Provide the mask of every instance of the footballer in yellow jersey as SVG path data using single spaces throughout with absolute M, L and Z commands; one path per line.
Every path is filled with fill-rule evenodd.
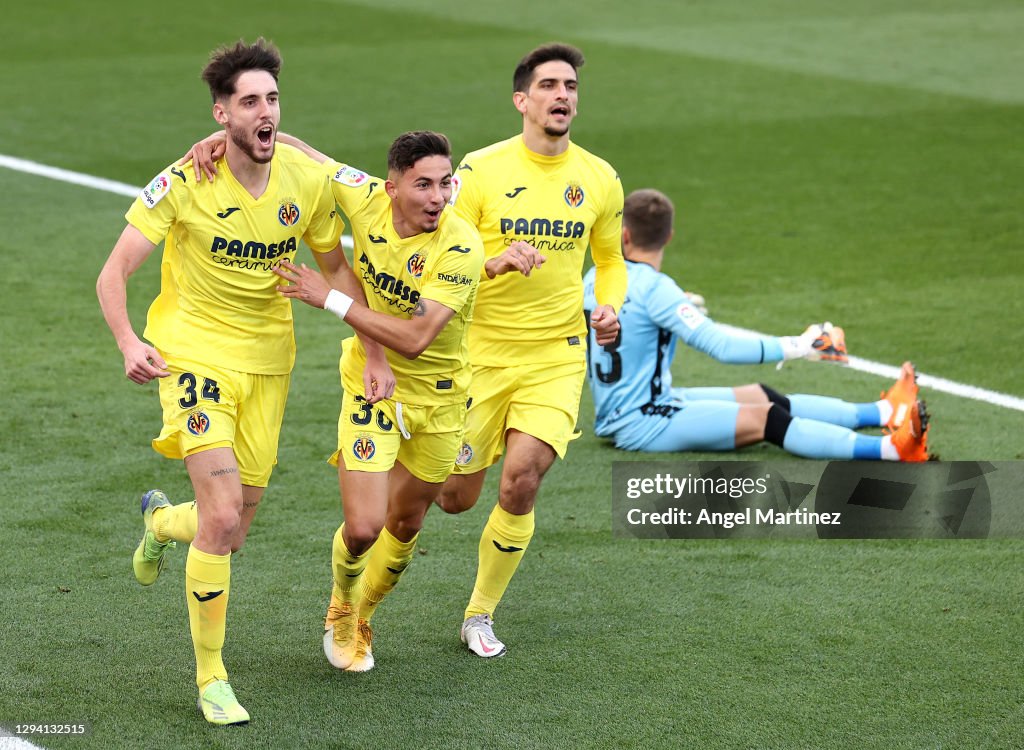
M 234 696 L 221 655 L 229 596 L 231 552 L 242 546 L 274 465 L 294 354 L 290 303 L 277 294 L 274 264 L 296 257 L 300 238 L 312 248 L 318 265 L 336 286 L 362 294 L 340 247 L 341 226 L 323 170 L 294 149 L 274 147 L 280 115 L 277 80 L 282 59 L 274 46 L 260 39 L 251 46 L 242 42 L 215 50 L 202 74 L 213 96 L 213 115 L 228 138 L 219 180 L 211 184 L 196 182 L 189 170 L 170 166 L 147 186 L 125 216 L 128 222 L 99 275 L 96 288 L 103 314 L 124 357 L 125 374 L 140 385 L 158 378 L 165 427 L 153 446 L 166 456 L 184 459 L 197 501 L 172 507 L 163 492 L 154 489 L 141 496 L 146 531 L 132 559 L 136 577 L 144 586 L 154 583 L 164 563 L 166 550 L 176 541 L 191 542 L 185 567 L 186 597 L 195 656 L 199 707 L 208 723 L 245 724 L 250 716 Z M 127 312 L 127 280 L 163 240 L 160 293 L 150 308 L 144 342 L 135 332 Z M 386 381 L 390 376 L 381 350 L 369 377 Z
M 486 470 L 504 455 L 498 500 L 481 535 L 477 578 L 461 629 L 461 639 L 477 656 L 492 657 L 505 654 L 505 645 L 494 636 L 492 616 L 534 533 L 534 505 L 541 480 L 557 456 L 562 458 L 573 436 L 585 372 L 586 322 L 583 312 L 582 265 L 588 244 L 596 267 L 596 307 L 589 322 L 600 346 L 614 343 L 618 330 L 617 310 L 625 298 L 627 275 L 620 244 L 623 192 L 616 172 L 604 161 L 569 141 L 569 128 L 578 104 L 578 70 L 583 64 L 582 52 L 568 45 L 552 44 L 537 48 L 521 60 L 513 75 L 513 104 L 522 116 L 522 134 L 467 155 L 456 171 L 455 210 L 479 229 L 487 255 L 470 336 L 470 356 L 474 369 L 464 446 L 437 503 L 448 512 L 460 512 L 474 505 L 482 489 Z
M 346 340 L 340 367 L 344 394 L 338 432 L 338 449 L 331 459 L 338 466 L 345 521 L 335 534 L 332 552 L 334 583 L 325 621 L 324 652 L 332 666 L 350 671 L 365 671 L 373 667 L 369 620 L 382 598 L 393 589 L 411 559 L 423 520 L 455 462 L 461 446 L 470 380 L 467 335 L 483 261 L 483 248 L 477 230 L 448 207 L 452 173 L 450 145 L 442 134 L 422 131 L 400 135 L 389 149 L 387 181 L 330 160 L 302 143 L 310 155 L 325 162 L 337 202 L 349 219 L 354 239 L 355 274 L 364 289 L 367 307 L 330 288 L 317 271 L 285 262 L 278 274 L 291 283 L 281 293 L 333 311 L 359 332 L 389 347 L 388 358 L 396 380 L 393 396 L 371 406 L 360 394 L 360 376 L 366 358 L 361 341 Z
M 535 153 L 517 136 L 466 155 L 456 172 L 457 193 L 452 196 L 455 210 L 479 229 L 489 259 L 495 258 L 520 241 L 527 243 L 547 260 L 527 277 L 513 272 L 482 282 L 471 334 L 472 362 L 476 365 L 500 366 L 578 361 L 585 358 L 586 323 L 583 316 L 582 270 L 588 244 L 596 266 L 614 273 L 616 265 L 622 263 L 620 244 L 623 191 L 617 175 L 608 163 L 570 142 L 566 151 L 553 155 Z M 614 306 L 621 305 L 624 294 L 611 300 Z
M 249 373 L 283 376 L 292 370 L 295 354 L 291 304 L 277 293 L 278 277 L 271 271 L 282 259 L 295 260 L 301 239 L 318 254 L 336 249 L 344 225 L 334 212 L 334 200 L 318 165 L 293 147 L 279 145 L 270 161 L 270 179 L 262 195 L 255 199 L 235 177 L 226 158 L 219 160 L 219 179 L 213 182 L 195 180 L 189 165 L 168 167 L 145 188 L 126 214 L 127 221 L 155 245 L 165 240 L 161 271 L 161 291 L 150 307 L 144 336 L 165 356 L 180 356 Z
M 388 349 L 388 360 L 396 379 L 393 401 L 426 405 L 464 403 L 468 396 L 470 373 L 467 333 L 483 260 L 482 246 L 476 229 L 448 208 L 440 213 L 436 230 L 400 237 L 392 222 L 392 202 L 382 180 L 337 162 L 326 162 L 336 202 L 348 218 L 354 242 L 354 272 L 364 289 L 369 309 L 406 320 L 413 316 L 420 298 L 433 300 L 457 312 L 425 350 L 412 359 Z M 365 353 L 361 341 L 349 338 L 342 362 L 345 390 L 353 393 L 361 382 Z

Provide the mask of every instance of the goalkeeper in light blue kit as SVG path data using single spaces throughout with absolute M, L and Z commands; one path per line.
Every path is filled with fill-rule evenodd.
M 766 440 L 794 454 L 808 458 L 911 461 L 927 461 L 927 415 L 918 395 L 914 366 L 906 361 L 895 384 L 876 402 L 852 403 L 829 397 L 806 395 L 785 396 L 762 384 L 728 387 L 673 388 L 670 368 L 678 340 L 726 364 L 754 364 L 800 358 L 847 361 L 842 329 L 826 324 L 810 326 L 803 335 L 792 337 L 753 337 L 735 334 L 707 317 L 698 300 L 686 294 L 670 277 L 660 272 L 665 247 L 671 238 L 674 215 L 672 201 L 656 190 L 635 190 L 625 199 L 622 242 L 628 270 L 628 293 L 619 315 L 621 330 L 615 343 L 601 347 L 589 333 L 587 377 L 595 405 L 595 433 L 610 439 L 620 449 L 655 452 L 698 451 L 727 451 Z M 593 268 L 584 276 L 585 310 L 595 308 Z M 863 427 L 888 427 L 888 435 L 861 435 L 853 430 Z

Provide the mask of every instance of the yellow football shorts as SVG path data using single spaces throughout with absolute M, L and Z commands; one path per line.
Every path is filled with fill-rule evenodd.
M 363 396 L 345 392 L 338 427 L 338 450 L 329 458 L 329 463 L 336 466 L 340 455 L 348 471 L 387 472 L 399 461 L 413 476 L 430 483 L 441 483 L 450 474 L 461 445 L 466 415 L 465 403 L 430 406 L 402 404 L 389 399 L 370 405 Z
M 159 392 L 163 413 L 163 427 L 159 436 L 151 442 L 155 451 L 171 459 L 182 459 L 191 454 L 217 447 L 232 447 L 237 461 L 241 483 L 266 488 L 277 458 L 279 436 L 289 389 L 290 375 L 264 375 L 244 373 L 174 357 L 165 357 L 171 376 L 159 379 Z
M 563 459 L 569 442 L 579 436 L 575 429 L 586 368 L 585 360 L 564 363 L 519 365 L 505 367 L 474 366 L 470 392 L 472 400 L 468 413 L 464 440 L 453 474 L 470 474 L 487 468 L 497 462 L 504 452 L 506 431 L 513 429 L 528 434 L 550 445 Z

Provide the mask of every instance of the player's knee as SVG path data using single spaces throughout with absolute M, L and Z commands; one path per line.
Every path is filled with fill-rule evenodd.
M 345 545 L 353 555 L 360 555 L 371 547 L 378 537 L 383 524 L 379 524 L 367 519 L 346 519 L 344 533 Z
M 542 474 L 529 466 L 514 470 L 504 472 L 501 479 L 500 498 L 502 507 L 513 513 L 523 514 L 529 512 L 533 507 L 535 499 L 541 483 Z
M 461 513 L 474 507 L 480 494 L 478 490 L 471 487 L 465 482 L 448 480 L 444 485 L 435 502 L 444 512 L 451 514 Z
M 401 541 L 406 542 L 412 539 L 421 530 L 423 518 L 419 517 L 402 517 L 391 520 L 386 524 L 392 536 Z
M 240 509 L 225 503 L 212 508 L 200 514 L 199 522 L 206 537 L 225 541 L 233 544 L 241 523 L 241 516 Z

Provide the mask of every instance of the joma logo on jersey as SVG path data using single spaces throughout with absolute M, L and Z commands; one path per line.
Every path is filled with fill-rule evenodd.
M 278 215 L 280 223 L 285 226 L 291 226 L 297 223 L 300 217 L 300 211 L 298 206 L 294 203 L 290 201 L 285 201 L 281 203 Z
M 570 183 L 565 191 L 564 196 L 566 203 L 573 208 L 577 208 L 583 204 L 585 196 L 582 187 L 579 185 L 574 183 Z
M 439 280 L 454 284 L 463 285 L 470 285 L 473 283 L 473 279 L 461 274 L 436 273 Z
M 297 240 L 294 236 L 277 243 L 266 244 L 254 241 L 229 240 L 215 235 L 210 249 L 211 253 L 223 252 L 227 256 L 265 260 L 272 259 L 297 250 Z
M 361 461 L 368 461 L 375 455 L 375 445 L 373 440 L 367 437 L 358 437 L 353 444 L 353 453 L 356 458 Z
M 389 304 L 394 304 L 398 301 L 407 301 L 414 306 L 420 298 L 420 292 L 407 285 L 404 281 L 384 272 L 378 273 L 365 254 L 361 254 L 360 263 L 364 265 L 363 277 L 367 282 L 373 285 L 380 296 L 392 295 L 394 299 L 389 300 Z
M 576 221 L 551 220 L 542 218 L 529 219 L 525 218 L 501 218 L 500 223 L 500 231 L 504 234 L 514 233 L 519 236 L 548 236 L 574 239 L 583 237 L 585 230 L 585 223 Z
M 424 269 L 426 258 L 418 253 L 414 253 L 408 260 L 406 266 L 409 273 L 416 278 L 420 278 Z

